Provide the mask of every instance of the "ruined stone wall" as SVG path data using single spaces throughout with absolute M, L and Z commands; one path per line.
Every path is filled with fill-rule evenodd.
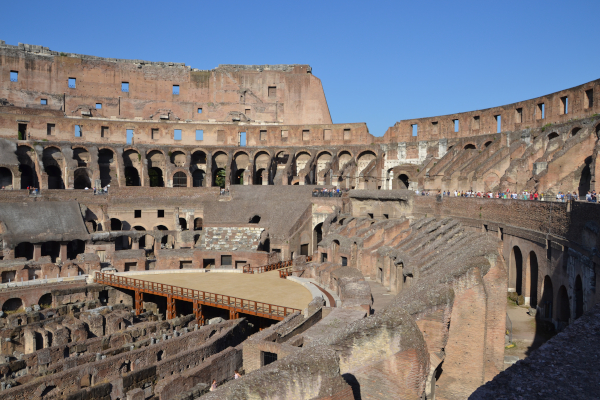
M 307 65 L 240 66 L 236 65 L 222 65 L 215 69 L 208 71 L 193 69 L 181 63 L 134 60 L 120 60 L 52 51 L 44 47 L 21 44 L 13 46 L 0 42 L 0 48 L 2 84 L 0 88 L 0 97 L 18 106 L 38 108 L 61 109 L 68 115 L 80 115 L 84 112 L 94 116 L 134 118 L 165 115 L 168 119 L 203 121 L 254 121 L 298 123 L 332 123 L 320 80 L 312 75 L 312 69 Z M 18 72 L 18 81 L 10 81 L 10 71 Z M 40 105 L 42 99 L 48 100 L 45 106 Z M 128 85 L 126 90 L 121 87 L 124 82 Z M 96 103 L 102 103 L 102 108 L 96 108 Z

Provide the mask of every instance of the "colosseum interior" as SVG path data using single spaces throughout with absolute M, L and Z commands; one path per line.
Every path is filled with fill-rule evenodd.
M 514 104 L 444 116 L 398 121 L 381 137 L 371 135 L 365 123 L 332 123 L 323 87 L 308 65 L 221 65 L 212 70 L 199 70 L 182 64 L 106 58 L 59 52 L 40 46 L 0 42 L 0 300 L 0 400 L 61 399 L 77 400 L 306 399 L 518 399 L 600 398 L 597 376 L 600 315 L 596 268 L 600 261 L 600 208 L 584 196 L 595 188 L 600 132 L 600 80 Z M 455 196 L 454 191 L 544 193 L 543 201 Z M 579 200 L 554 201 L 560 192 L 578 193 Z

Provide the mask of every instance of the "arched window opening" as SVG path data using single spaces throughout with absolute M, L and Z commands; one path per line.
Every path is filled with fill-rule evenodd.
M 113 231 L 117 231 L 122 230 L 123 225 L 121 221 L 120 220 L 115 218 L 111 218 L 110 221 L 110 226 L 111 226 L 110 230 Z
M 112 151 L 108 149 L 101 149 L 98 153 L 98 162 L 100 175 L 101 185 L 103 187 L 111 183 L 110 165 L 113 162 L 114 156 Z
M 139 174 L 137 168 L 130 166 L 126 167 L 125 168 L 125 174 L 126 186 L 140 186 L 140 181 Z
M 89 189 L 92 187 L 90 179 L 86 170 L 82 168 L 83 169 L 79 169 L 75 170 L 74 175 L 74 189 L 83 189 L 87 188 Z
M 10 170 L 8 168 L 0 167 L 0 188 L 3 189 L 8 189 L 12 188 L 13 181 L 12 178 L 12 174 Z
M 553 132 L 548 135 L 548 139 L 551 140 L 559 137 L 559 134 L 555 132 Z
M 254 215 L 254 216 L 250 218 L 249 223 L 256 224 L 260 223 L 261 217 L 257 215 Z
M 24 164 L 19 164 L 19 170 L 21 173 L 21 189 L 25 189 L 28 187 L 34 187 L 39 188 L 38 182 L 37 175 L 32 168 L 28 165 Z
M 582 316 L 584 311 L 584 296 L 582 284 L 582 280 L 580 275 L 577 275 L 575 285 L 575 317 L 576 319 Z
M 205 172 L 202 170 L 195 170 L 192 174 L 193 183 L 193 187 L 202 187 L 204 183 L 205 176 Z
M 485 143 L 484 146 L 485 148 L 489 147 L 492 143 L 492 141 L 489 141 Z
M 522 254 L 518 246 L 514 246 L 511 253 L 510 266 L 510 277 L 509 288 L 514 289 L 519 296 L 523 294 L 522 280 L 523 276 L 523 271 Z
M 185 218 L 179 218 L 179 224 L 181 228 L 182 231 L 186 231 L 187 229 L 187 222 Z
M 203 219 L 201 218 L 195 218 L 194 223 L 194 230 L 197 230 L 201 231 L 203 227 Z
M 475 150 L 476 148 L 477 147 L 473 144 L 468 144 L 463 148 L 466 150 Z
M 160 168 L 156 167 L 151 167 L 153 168 L 149 168 L 148 172 L 150 184 L 150 187 L 164 187 L 164 183 L 162 171 Z
M 223 168 L 219 168 L 215 170 L 214 175 L 213 185 L 216 186 L 223 188 L 225 187 L 226 176 L 225 169 Z
M 50 308 L 52 305 L 52 294 L 50 293 L 46 293 L 39 298 L 38 305 L 42 308 Z
M 21 310 L 23 307 L 23 301 L 19 298 L 11 298 L 4 302 L 3 306 L 2 307 L 2 311 L 7 312 L 15 312 Z
M 578 133 L 581 129 L 580 127 L 576 127 L 572 129 L 571 133 L 571 137 L 572 137 L 578 134 Z
M 173 187 L 187 187 L 187 175 L 183 172 L 180 171 L 175 173 L 173 179 Z
M 61 169 L 57 166 L 51 165 L 44 169 L 48 176 L 48 189 L 64 189 L 64 183 L 62 177 Z
M 262 168 L 258 170 L 257 170 L 255 174 L 254 184 L 257 185 L 262 185 L 263 183 L 263 173 L 265 170 L 266 169 Z
M 405 174 L 400 174 L 398 178 L 400 185 L 400 189 L 408 189 L 409 185 L 409 177 Z
M 538 264 L 537 257 L 535 252 L 531 251 L 529 257 L 530 279 L 530 305 L 533 309 L 537 306 L 538 290 Z

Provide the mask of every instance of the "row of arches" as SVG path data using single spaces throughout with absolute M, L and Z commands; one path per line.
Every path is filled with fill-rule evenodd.
M 566 326 L 571 320 L 573 309 L 575 319 L 580 317 L 584 311 L 584 296 L 582 279 L 580 275 L 576 275 L 573 297 L 574 304 L 570 302 L 567 288 L 562 284 L 555 293 L 551 277 L 547 275 L 543 279 L 541 287 L 541 293 L 538 293 L 539 281 L 539 271 L 538 258 L 534 250 L 524 255 L 518 246 L 513 246 L 511 250 L 509 273 L 509 288 L 525 298 L 525 303 L 539 310 L 541 318 L 556 320 L 561 328 Z
M 56 241 L 48 241 L 40 244 L 41 250 L 40 256 L 42 257 L 49 256 L 53 263 L 60 257 L 61 247 L 61 243 Z M 78 254 L 83 254 L 85 251 L 85 242 L 78 239 L 76 239 L 66 243 L 66 255 L 67 259 L 72 260 L 76 259 Z M 14 248 L 15 258 L 19 258 L 23 257 L 28 260 L 33 260 L 34 258 L 35 245 L 30 242 L 21 242 Z

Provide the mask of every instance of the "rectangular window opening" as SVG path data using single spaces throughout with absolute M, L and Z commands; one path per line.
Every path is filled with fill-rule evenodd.
M 536 109 L 536 119 L 544 119 L 545 117 L 545 104 L 543 103 L 538 103 Z
M 232 266 L 232 256 L 230 255 L 222 255 L 221 258 L 221 266 Z
M 414 137 L 418 136 L 418 125 L 416 124 L 411 124 L 412 134 L 413 138 Z
M 18 82 L 18 71 L 10 71 L 10 81 L 13 82 Z
M 473 128 L 471 129 L 480 129 L 480 116 L 474 116 L 473 119 Z
M 347 266 L 347 257 L 343 257 L 342 255 L 341 260 L 341 265 L 343 266 Z
M 560 113 L 561 115 L 568 114 L 568 96 L 564 96 L 560 98 L 561 104 Z
M 344 136 L 344 140 L 350 140 L 351 138 L 351 130 L 349 129 L 344 129 L 344 133 L 343 131 Z
M 453 120 L 454 132 L 459 132 L 459 121 L 458 119 L 455 119 Z
M 282 129 L 281 134 L 282 139 L 287 139 L 288 137 L 288 135 L 289 131 L 287 130 L 283 130 Z
M 197 111 L 198 114 L 202 114 L 202 108 L 198 108 Z
M 277 355 L 276 353 L 266 352 L 261 351 L 261 362 L 262 366 L 265 366 L 277 361 Z
M 502 128 L 501 119 L 501 115 L 495 115 L 494 117 L 496 121 L 497 129 L 497 133 L 500 133 Z
M 274 98 L 278 95 L 277 94 L 276 86 L 269 86 L 268 89 L 268 97 L 270 98 Z
M 584 102 L 584 108 L 588 109 L 589 108 L 593 108 L 594 103 L 593 102 L 593 89 L 590 89 L 585 91 Z
M 134 210 L 134 218 L 141 218 L 142 211 L 140 210 Z
M 182 139 L 182 130 L 180 129 L 175 129 L 174 132 L 174 140 L 177 141 L 181 141 Z
M 179 95 L 180 93 L 180 89 L 179 85 L 173 85 L 172 92 L 173 95 Z
M 108 137 L 109 129 L 109 127 L 103 126 L 101 128 L 101 137 L 103 138 Z
M 208 268 L 209 269 L 215 266 L 215 259 L 203 259 L 203 268 L 206 269 Z
M 302 133 L 302 139 L 303 141 L 307 141 L 310 140 L 310 131 L 308 130 L 303 130 Z
M 331 140 L 331 129 L 324 129 L 323 138 L 323 140 L 327 141 Z
M 252 109 L 245 109 L 245 110 L 244 114 L 248 117 L 250 116 L 251 110 Z
M 246 146 L 246 132 L 240 132 L 239 135 L 239 146 Z
M 27 138 L 27 124 L 18 123 L 18 139 L 21 140 L 26 140 Z
M 158 139 L 158 137 L 159 129 L 155 128 L 154 128 L 152 129 L 151 130 L 151 139 L 156 140 L 154 139 Z
M 75 137 L 82 137 L 82 133 L 81 126 L 79 125 L 75 125 L 75 131 L 74 129 Z
M 267 140 L 267 131 L 265 130 L 260 130 L 260 135 L 259 137 L 260 141 L 264 141 Z
M 196 132 L 196 141 L 203 141 L 203 130 L 199 129 L 197 129 Z
M 126 132 L 126 144 L 131 144 L 133 143 L 133 139 L 134 131 L 133 129 L 127 129 Z
M 518 123 L 522 123 L 522 113 L 523 109 L 521 108 L 517 108 L 515 112 L 515 122 Z
M 127 82 L 122 82 L 121 87 L 122 92 L 129 92 L 129 83 Z
M 50 136 L 54 135 L 55 133 L 55 124 L 48 123 L 47 126 L 47 135 Z
M 164 218 L 164 210 L 157 210 L 157 218 Z
M 96 103 L 95 106 L 96 109 L 102 109 L 102 103 Z
M 68 87 L 71 88 L 76 88 L 76 78 L 68 78 Z
M 40 102 L 41 105 L 47 105 L 47 99 L 41 99 Z

